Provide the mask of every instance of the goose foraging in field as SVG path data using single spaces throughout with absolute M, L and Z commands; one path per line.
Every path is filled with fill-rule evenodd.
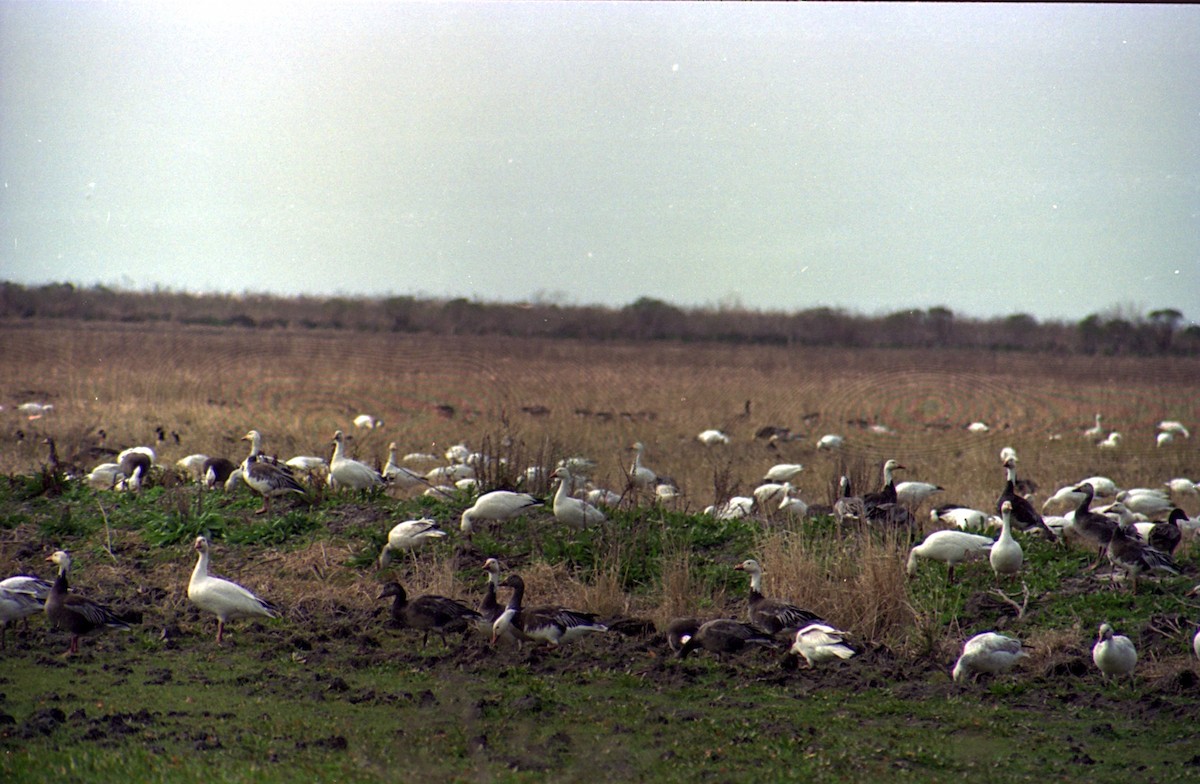
M 867 511 L 862 497 L 852 495 L 850 478 L 844 475 L 839 479 L 839 496 L 834 505 L 834 514 L 839 525 L 845 525 L 849 523 L 865 523 L 867 519 Z
M 846 633 L 828 625 L 814 622 L 797 630 L 790 652 L 803 657 L 810 668 L 820 663 L 835 659 L 849 659 L 857 653 L 844 640 Z
M 1100 413 L 1095 413 L 1095 423 L 1092 427 L 1088 428 L 1083 431 L 1083 436 L 1094 440 L 1099 439 L 1104 435 L 1104 430 L 1102 426 L 1102 418 Z
M 1183 509 L 1173 508 L 1167 521 L 1158 523 L 1152 526 L 1146 537 L 1147 543 L 1153 548 L 1169 555 L 1173 555 L 1182 538 L 1182 531 L 1180 523 L 1189 519 Z
M 819 439 L 816 445 L 817 449 L 823 451 L 832 451 L 840 449 L 845 445 L 845 438 L 836 434 L 826 434 Z
M 224 627 L 227 621 L 238 618 L 255 617 L 278 618 L 280 613 L 275 606 L 261 599 L 241 585 L 228 580 L 212 576 L 208 574 L 209 552 L 209 543 L 206 537 L 198 536 L 193 545 L 198 554 L 197 561 L 192 573 L 187 592 L 189 600 L 202 610 L 215 614 L 218 620 L 216 641 L 218 645 L 222 644 Z
M 108 627 L 128 631 L 132 628 L 119 616 L 107 607 L 77 594 L 69 594 L 68 573 L 72 562 L 69 553 L 59 550 L 46 559 L 59 567 L 58 574 L 45 601 L 44 608 L 51 626 L 68 631 L 72 635 L 67 654 L 74 654 L 79 652 L 79 637 Z
M 603 512 L 586 502 L 568 495 L 568 490 L 573 480 L 567 467 L 559 467 L 554 470 L 550 477 L 560 480 L 553 501 L 553 514 L 557 520 L 570 526 L 579 529 L 604 523 L 607 519 Z
M 1135 646 L 1127 636 L 1115 634 L 1113 628 L 1107 623 L 1103 623 L 1099 628 L 1097 640 L 1092 650 L 1093 661 L 1106 679 L 1110 676 L 1116 677 L 1128 675 L 1132 679 L 1138 656 Z
M 692 636 L 698 632 L 701 622 L 693 617 L 676 618 L 669 622 L 664 633 L 670 649 L 677 654 Z
M 997 577 L 1011 575 L 1018 573 L 1023 565 L 1023 551 L 1020 544 L 1014 539 L 1011 532 L 1012 526 L 1012 506 L 1010 501 L 1004 501 L 1001 506 L 1002 527 L 1000 536 L 992 545 L 989 552 L 989 561 Z
M 356 428 L 370 430 L 382 428 L 384 424 L 383 421 L 376 418 L 368 414 L 360 414 L 354 418 L 353 423 Z
M 384 480 L 381 474 L 373 468 L 364 463 L 347 457 L 344 444 L 345 436 L 341 430 L 336 430 L 333 437 L 334 452 L 329 463 L 329 470 L 328 483 L 330 487 L 344 487 L 354 490 L 365 490 L 382 485 Z
M 695 649 L 702 648 L 714 653 L 721 662 L 725 654 L 737 653 L 753 646 L 778 647 L 778 643 L 772 635 L 752 625 L 729 619 L 713 619 L 702 624 L 692 630 L 683 625 L 677 630 L 682 641 L 676 655 L 683 660 Z
M 0 649 L 6 649 L 5 633 L 9 623 L 24 619 L 44 610 L 45 602 L 52 587 L 50 583 L 35 576 L 18 575 L 0 581 Z
M 395 597 L 391 609 L 391 617 L 399 626 L 423 631 L 422 648 L 426 646 L 430 630 L 437 632 L 445 645 L 446 632 L 464 632 L 471 626 L 479 622 L 480 614 L 459 601 L 442 596 L 429 594 L 409 600 L 406 591 L 399 583 L 390 582 L 385 584 L 378 598 Z
M 803 464 L 785 464 L 774 464 L 764 475 L 763 481 L 770 483 L 785 483 L 797 477 L 803 470 Z
M 1156 428 L 1159 432 L 1171 434 L 1173 436 L 1179 436 L 1185 438 L 1190 438 L 1190 432 L 1182 422 L 1174 420 L 1165 420 L 1158 423 Z
M 232 461 L 221 457 L 208 457 L 202 465 L 199 480 L 205 487 L 210 489 L 225 485 L 229 478 L 238 468 Z
M 499 586 L 512 589 L 512 594 L 506 607 L 494 623 L 492 640 L 493 644 L 511 628 L 513 634 L 520 640 L 542 641 L 551 646 L 556 646 L 582 637 L 590 633 L 607 631 L 608 627 L 596 620 L 596 615 L 555 606 L 523 607 L 525 584 L 519 575 L 511 574 Z
M 994 541 L 987 537 L 956 530 L 943 530 L 932 533 L 926 537 L 922 543 L 911 548 L 907 562 L 906 570 L 909 577 L 914 577 L 918 569 L 918 559 L 923 558 L 947 564 L 947 582 L 954 582 L 954 567 L 973 554 L 980 554 L 990 551 Z
M 945 505 L 931 510 L 930 517 L 932 522 L 952 526 L 961 530 L 974 531 L 980 531 L 985 529 L 990 521 L 987 513 L 980 510 L 954 505 Z
M 389 454 L 388 460 L 382 473 L 385 480 L 394 486 L 406 489 L 418 486 L 429 484 L 424 476 L 417 472 L 400 465 L 396 461 L 397 444 L 393 442 L 388 445 Z
M 428 517 L 415 520 L 409 520 L 399 523 L 389 531 L 388 538 L 382 549 L 378 559 L 379 567 L 384 569 L 390 564 L 392 552 L 406 550 L 412 554 L 415 563 L 415 549 L 431 540 L 445 538 L 448 534 L 438 527 L 437 523 Z
M 499 490 L 486 493 L 479 497 L 472 506 L 462 512 L 460 524 L 460 529 L 464 535 L 469 537 L 473 530 L 473 526 L 476 521 L 503 521 L 523 514 L 544 505 L 541 500 L 530 494 Z
M 790 633 L 810 624 L 824 621 L 817 614 L 784 601 L 768 598 L 762 594 L 762 568 L 756 560 L 747 559 L 733 568 L 748 573 L 751 581 L 748 599 L 749 607 L 748 617 L 752 624 L 772 635 L 782 632 Z
M 1107 547 L 1108 557 L 1114 568 L 1122 569 L 1131 579 L 1131 591 L 1136 595 L 1137 577 L 1142 574 L 1160 571 L 1179 576 L 1179 569 L 1171 556 L 1152 547 L 1139 538 L 1134 529 L 1116 524 L 1113 530 L 1112 535 Z
M 960 683 L 984 673 L 996 675 L 1007 672 L 1022 658 L 1028 656 L 1019 640 L 992 632 L 987 632 L 973 636 L 964 645 L 963 650 L 952 671 L 952 676 L 955 681 Z
M 1098 448 L 1108 450 L 1114 450 L 1119 447 L 1122 438 L 1122 434 L 1116 431 L 1112 431 L 1104 440 L 1100 441 L 1097 445 Z
M 996 513 L 1000 514 L 1001 508 L 1006 501 L 1012 506 L 1012 523 L 1018 530 L 1025 531 L 1036 530 L 1041 532 L 1051 541 L 1057 541 L 1057 537 L 1046 525 L 1041 515 L 1026 498 L 1016 492 L 1017 483 L 1016 460 L 1010 459 L 1003 463 L 1006 473 L 1006 483 L 996 503 Z

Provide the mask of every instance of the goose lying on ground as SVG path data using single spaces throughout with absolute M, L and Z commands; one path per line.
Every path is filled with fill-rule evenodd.
M 748 559 L 733 568 L 750 574 L 751 582 L 748 599 L 749 607 L 749 620 L 754 626 L 773 635 L 783 632 L 790 634 L 803 627 L 822 620 L 817 614 L 786 602 L 765 597 L 762 593 L 762 568 L 756 560 Z
M 980 673 L 999 674 L 1009 671 L 1021 658 L 1028 656 L 1019 640 L 992 632 L 986 632 L 974 636 L 964 644 L 963 650 L 952 671 L 952 676 L 955 681 L 960 683 L 968 679 L 975 679 Z
M 465 632 L 469 627 L 478 624 L 480 614 L 459 601 L 438 595 L 429 594 L 420 596 L 410 601 L 405 590 L 399 583 L 390 582 L 385 584 L 378 598 L 395 597 L 391 609 L 391 618 L 402 627 L 423 631 L 422 648 L 426 646 L 430 630 L 437 632 L 445 645 L 446 632 Z
M 989 551 L 994 541 L 987 537 L 956 530 L 943 530 L 929 534 L 923 542 L 910 550 L 906 570 L 909 577 L 915 576 L 918 569 L 918 559 L 923 558 L 947 564 L 947 582 L 954 582 L 954 567 L 972 554 L 981 554 Z
M 713 429 L 707 429 L 698 434 L 697 439 L 703 444 L 707 446 L 713 446 L 727 444 L 730 442 L 729 436 L 719 430 Z
M 684 645 L 699 629 L 701 622 L 695 617 L 676 618 L 668 623 L 665 632 L 668 645 L 672 651 L 678 654 Z
M 35 576 L 17 575 L 0 581 L 0 649 L 6 649 L 5 633 L 9 623 L 24 619 L 44 610 L 45 602 L 52 587 L 50 583 Z
M 205 536 L 198 536 L 193 544 L 198 556 L 189 583 L 187 593 L 189 600 L 202 610 L 215 614 L 218 620 L 216 643 L 222 645 L 224 627 L 227 621 L 238 618 L 251 617 L 279 618 L 278 609 L 255 595 L 240 585 L 228 580 L 212 576 L 208 574 L 209 552 L 209 543 Z
M 406 550 L 412 554 L 415 562 L 415 549 L 432 540 L 446 537 L 447 533 L 439 528 L 434 520 L 427 518 L 400 522 L 389 531 L 388 539 L 382 549 L 378 560 L 380 569 L 390 565 L 392 552 Z
M 944 491 L 942 487 L 931 483 L 916 481 L 905 481 L 896 485 L 897 502 L 914 508 L 918 507 L 934 494 Z
M 521 576 L 513 574 L 500 583 L 501 587 L 512 588 L 512 594 L 506 607 L 493 625 L 493 644 L 510 629 L 518 640 L 542 641 L 554 647 L 569 642 L 590 633 L 607 631 L 607 626 L 597 621 L 595 614 L 572 610 L 556 606 L 542 606 L 527 608 L 523 606 L 525 586 Z
M 80 636 L 108 628 L 129 631 L 131 627 L 119 616 L 107 607 L 77 594 L 69 594 L 68 575 L 72 560 L 68 552 L 59 550 L 46 559 L 59 567 L 59 572 L 46 599 L 44 608 L 51 626 L 67 631 L 72 635 L 67 654 L 78 653 Z
M 460 529 L 464 535 L 470 537 L 475 521 L 503 521 L 523 514 L 544 505 L 541 500 L 530 494 L 499 490 L 486 493 L 479 497 L 472 506 L 463 511 L 460 522 Z
M 989 520 L 989 515 L 983 511 L 955 505 L 945 505 L 932 510 L 930 516 L 932 522 L 939 523 L 957 528 L 961 530 L 976 531 L 982 531 L 987 527 Z
M 1127 675 L 1132 679 L 1138 656 L 1135 646 L 1129 638 L 1123 635 L 1116 635 L 1112 627 L 1107 623 L 1103 623 L 1099 628 L 1097 640 L 1092 650 L 1093 661 L 1105 678 L 1112 676 L 1117 677 Z
M 855 655 L 855 651 L 844 642 L 846 633 L 828 625 L 815 623 L 801 628 L 796 633 L 795 639 L 790 649 L 791 653 L 802 656 L 810 668 L 820 663 L 834 659 L 848 659 Z
M 702 648 L 715 654 L 720 662 L 725 654 L 736 653 L 752 646 L 763 646 L 774 648 L 779 645 L 772 635 L 752 625 L 729 619 L 714 619 L 701 624 L 693 630 L 687 627 L 677 630 L 682 641 L 676 655 L 681 659 L 686 658 L 695 648 Z

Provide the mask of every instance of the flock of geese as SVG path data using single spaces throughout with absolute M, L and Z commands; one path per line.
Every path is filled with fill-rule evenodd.
M 1018 456 L 1007 447 L 1000 456 L 1006 479 L 994 513 L 947 504 L 930 511 L 933 521 L 950 527 L 929 534 L 911 547 L 905 569 L 913 577 L 924 559 L 945 564 L 947 581 L 953 581 L 955 567 L 971 557 L 986 557 L 998 579 L 1012 579 L 1024 566 L 1023 550 L 1014 532 L 1081 542 L 1096 549 L 1095 570 L 1107 556 L 1115 576 L 1122 572 L 1136 594 L 1138 578 L 1159 573 L 1180 574 L 1172 555 L 1184 532 L 1200 527 L 1172 502 L 1172 494 L 1197 494 L 1196 482 L 1177 478 L 1161 488 L 1120 489 L 1107 477 L 1089 477 L 1061 488 L 1038 510 L 1017 475 Z M 269 513 L 272 498 L 308 494 L 308 483 L 323 479 L 332 489 L 365 490 L 391 483 L 406 487 L 425 485 L 432 491 L 471 486 L 476 455 L 460 444 L 446 453 L 450 463 L 424 475 L 398 464 L 394 443 L 383 471 L 347 457 L 343 431 L 333 434 L 331 459 L 303 455 L 281 462 L 263 453 L 261 433 L 253 429 L 243 436 L 251 450 L 241 464 L 197 454 L 179 460 L 178 466 L 209 487 L 243 485 L 263 498 L 262 514 Z M 525 605 L 525 583 L 517 573 L 502 578 L 503 566 L 493 557 L 481 566 L 488 576 L 484 597 L 475 608 L 450 597 L 428 594 L 410 598 L 399 582 L 386 583 L 378 599 L 392 598 L 391 617 L 397 625 L 422 632 L 424 646 L 430 634 L 479 632 L 493 644 L 539 643 L 557 647 L 609 628 L 593 614 L 554 605 Z M 747 559 L 735 567 L 751 576 L 746 620 L 679 618 L 666 627 L 667 643 L 680 659 L 701 648 L 720 657 L 754 647 L 782 648 L 812 666 L 857 655 L 848 634 L 811 611 L 763 594 L 761 564 Z M 0 647 L 9 623 L 43 611 L 52 626 L 70 633 L 69 654 L 78 652 L 80 636 L 104 629 L 130 629 L 129 623 L 104 605 L 68 590 L 71 555 L 61 549 L 45 559 L 59 568 L 53 584 L 22 574 L 0 582 Z M 914 510 L 943 488 L 926 482 L 896 482 L 895 475 L 906 467 L 891 458 L 883 463 L 880 490 L 854 496 L 848 477 L 840 477 L 840 496 L 830 511 L 840 525 L 919 531 Z M 226 623 L 239 618 L 279 618 L 279 609 L 238 584 L 209 574 L 209 541 L 201 535 L 193 544 L 198 557 L 188 585 L 187 598 L 198 608 L 217 617 L 216 643 L 223 643 Z M 602 508 L 625 497 L 593 486 L 585 499 L 573 496 L 592 464 L 572 457 L 549 473 L 558 484 L 550 504 L 555 518 L 575 528 L 593 527 L 607 520 Z M 1028 654 L 1019 639 L 988 631 L 967 640 L 951 672 L 956 681 L 1007 671 Z M 804 516 L 809 510 L 790 483 L 804 468 L 799 464 L 779 464 L 771 468 L 752 498 L 736 499 L 705 511 L 716 516 L 740 516 L 754 509 L 782 509 Z M 481 494 L 460 514 L 460 533 L 468 540 L 477 524 L 513 519 L 545 504 L 532 494 L 501 490 Z M 156 463 L 153 449 L 139 446 L 119 454 L 117 462 L 96 467 L 85 479 L 95 487 L 136 490 Z M 1105 676 L 1131 675 L 1138 659 L 1134 643 L 1105 623 L 1100 626 L 1093 652 L 1095 664 Z M 390 530 L 377 564 L 387 568 L 395 554 L 407 551 L 414 561 L 421 545 L 448 536 L 432 519 L 402 521 Z M 637 442 L 628 475 L 630 489 L 663 498 L 667 484 L 644 463 L 644 445 Z M 1044 515 L 1053 503 L 1073 503 L 1073 511 L 1061 516 Z M 1162 432 L 1190 437 L 1178 422 Z M 1097 498 L 1114 499 L 1104 508 L 1092 508 Z M 721 443 L 711 430 L 700 440 Z M 993 524 L 1000 528 L 996 539 L 985 533 Z M 509 590 L 508 602 L 500 603 L 500 591 Z M 1199 631 L 1192 644 L 1200 658 Z

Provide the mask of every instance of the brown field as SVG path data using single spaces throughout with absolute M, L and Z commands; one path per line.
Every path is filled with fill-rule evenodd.
M 108 446 L 155 445 L 164 463 L 196 451 L 241 459 L 246 445 L 238 440 L 250 427 L 264 433 L 267 451 L 286 457 L 299 453 L 328 455 L 334 429 L 353 431 L 352 417 L 367 412 L 386 422 L 378 431 L 355 431 L 352 451 L 362 460 L 382 462 L 393 439 L 401 452 L 441 452 L 452 443 L 486 446 L 527 462 L 581 454 L 598 461 L 597 482 L 620 490 L 635 439 L 647 444 L 646 464 L 676 480 L 686 495 L 679 508 L 695 512 L 731 493 L 748 493 L 775 462 L 802 462 L 807 467 L 796 483 L 808 503 L 829 503 L 837 473 L 849 468 L 862 485 L 878 483 L 877 464 L 894 455 L 910 469 L 901 477 L 936 482 L 947 489 L 940 499 L 987 508 L 1003 483 L 996 455 L 1004 445 L 1019 450 L 1022 475 L 1037 480 L 1045 492 L 1093 473 L 1110 474 L 1121 486 L 1154 485 L 1172 477 L 1198 474 L 1198 438 L 1159 449 L 1154 446 L 1155 423 L 1165 418 L 1200 426 L 1200 359 L 1063 357 L 1043 354 L 901 350 L 842 350 L 665 343 L 643 344 L 228 329 L 22 322 L 0 326 L 5 351 L 0 370 L 1 473 L 29 472 L 45 461 L 44 435 L 55 435 L 63 459 L 74 455 L 104 428 Z M 1121 449 L 1103 453 L 1080 436 L 1097 411 L 1125 437 Z M 752 434 L 765 424 L 787 426 L 804 437 L 771 449 Z M 848 445 L 839 456 L 816 452 L 815 441 L 823 433 L 842 433 Z M 13 409 L 27 399 L 53 403 L 54 411 L 32 422 Z M 728 446 L 705 448 L 694 436 L 715 426 L 734 439 Z M 964 429 L 974 419 L 989 423 L 992 432 L 975 436 Z M 861 425 L 878 421 L 896 433 L 876 436 Z M 155 426 L 180 435 L 157 445 Z

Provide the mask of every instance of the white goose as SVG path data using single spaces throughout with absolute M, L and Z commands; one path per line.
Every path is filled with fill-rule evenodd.
M 188 586 L 188 599 L 202 610 L 215 614 L 218 619 L 216 643 L 222 644 L 224 625 L 229 619 L 258 616 L 272 618 L 280 617 L 277 608 L 256 596 L 240 585 L 208 574 L 209 544 L 205 536 L 198 536 L 193 546 L 199 555 Z
M 990 516 L 985 512 L 976 509 L 954 505 L 947 505 L 930 510 L 930 517 L 932 522 L 952 526 L 961 530 L 976 531 L 984 530 L 988 524 Z
M 1114 450 L 1119 447 L 1120 442 L 1122 438 L 1122 434 L 1116 431 L 1113 431 L 1103 440 L 1098 443 L 1096 447 L 1107 450 Z
M 857 653 L 844 642 L 847 633 L 822 623 L 813 623 L 797 630 L 790 652 L 802 656 L 810 667 L 822 662 L 834 659 L 849 659 Z
M 816 449 L 828 451 L 837 450 L 844 446 L 845 440 L 842 436 L 835 434 L 826 434 L 819 439 L 816 445 Z
M 971 555 L 988 552 L 994 541 L 987 537 L 956 530 L 945 530 L 932 533 L 920 544 L 912 548 L 908 558 L 906 570 L 910 577 L 916 576 L 919 557 L 941 562 L 947 564 L 947 581 L 953 583 L 954 567 Z
M 407 489 L 428 484 L 427 480 L 419 473 L 402 466 L 396 462 L 397 444 L 393 442 L 388 445 L 389 454 L 387 462 L 382 473 L 385 479 L 394 486 Z
M 808 504 L 800 498 L 791 496 L 795 489 L 790 483 L 784 482 L 785 492 L 779 504 L 779 510 L 790 517 L 802 518 L 807 516 L 808 512 Z
M 964 644 L 963 650 L 952 671 L 952 676 L 955 681 L 960 683 L 981 673 L 996 674 L 1007 672 L 1022 658 L 1028 656 L 1019 640 L 992 632 L 984 632 L 973 637 Z
M 366 490 L 383 484 L 384 480 L 381 474 L 373 468 L 362 462 L 348 458 L 345 453 L 344 441 L 345 437 L 341 430 L 336 430 L 333 439 L 334 451 L 329 464 L 329 470 L 328 483 L 330 487 L 344 487 L 355 490 Z
M 781 483 L 788 482 L 798 476 L 803 470 L 803 464 L 776 464 L 769 469 L 764 476 L 763 481 L 770 483 Z
M 530 494 L 499 490 L 486 493 L 479 497 L 472 506 L 462 512 L 460 524 L 460 529 L 464 535 L 471 536 L 474 522 L 483 520 L 502 521 L 518 516 L 544 504 L 541 500 Z
M 192 477 L 193 481 L 201 481 L 203 478 L 204 466 L 209 457 L 208 455 L 197 453 L 178 459 L 175 464 L 178 469 L 185 472 Z
M 721 431 L 716 429 L 707 429 L 698 434 L 697 439 L 703 444 L 707 446 L 714 446 L 724 444 L 728 444 L 730 441 L 729 436 L 725 434 Z
M 1095 413 L 1095 423 L 1092 427 L 1088 428 L 1083 431 L 1083 436 L 1092 439 L 1099 439 L 1103 436 L 1104 432 L 1102 424 L 1102 418 L 1100 413 Z
M 1001 507 L 1002 529 L 999 537 L 990 548 L 989 559 L 994 572 L 998 577 L 1004 575 L 1012 575 L 1019 572 L 1023 563 L 1023 551 L 1020 544 L 1013 538 L 1011 530 L 1012 526 L 1012 504 L 1008 501 L 1004 501 Z
M 635 452 L 635 457 L 630 469 L 630 481 L 637 488 L 643 490 L 650 490 L 659 482 L 657 473 L 642 463 L 645 449 L 644 444 L 640 441 L 633 444 L 632 448 Z
M 1173 420 L 1165 420 L 1158 423 L 1156 430 L 1164 433 L 1168 433 L 1174 436 L 1179 436 L 1185 438 L 1190 438 L 1190 432 L 1182 422 Z
M 10 622 L 26 618 L 43 611 L 44 605 L 52 586 L 43 579 L 32 576 L 19 575 L 0 581 L 0 649 L 6 648 L 5 632 Z
M 553 501 L 553 513 L 556 519 L 575 528 L 583 528 L 604 523 L 607 519 L 603 512 L 585 501 L 571 497 L 568 493 L 568 489 L 572 482 L 571 474 L 566 467 L 559 467 L 551 474 L 552 478 L 560 480 Z
M 942 487 L 931 483 L 916 481 L 905 481 L 896 484 L 897 502 L 912 507 L 918 507 L 933 495 L 943 491 Z
M 446 537 L 447 533 L 438 527 L 434 520 L 427 518 L 403 521 L 393 527 L 389 532 L 387 541 L 382 548 L 378 561 L 381 569 L 390 565 L 392 552 L 407 550 L 411 553 L 415 563 L 415 550 L 429 541 Z
M 1124 635 L 1116 635 L 1112 627 L 1107 623 L 1103 623 L 1099 628 L 1097 640 L 1092 650 L 1093 661 L 1104 677 L 1129 675 L 1131 679 L 1137 662 L 1138 654 L 1132 641 Z
M 383 421 L 368 414 L 360 414 L 354 418 L 353 423 L 356 428 L 371 430 L 383 427 Z
M 119 463 L 107 462 L 96 466 L 86 475 L 85 480 L 88 485 L 96 489 L 112 490 L 122 476 Z

